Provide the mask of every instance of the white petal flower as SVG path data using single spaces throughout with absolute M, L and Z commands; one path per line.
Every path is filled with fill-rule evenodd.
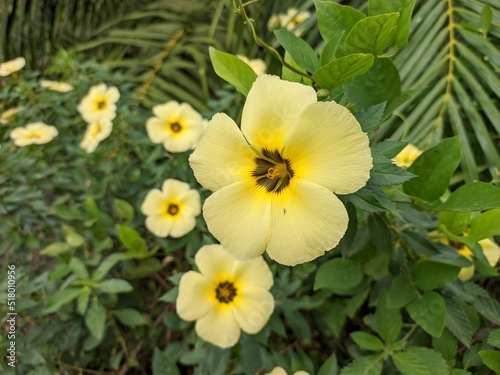
M 4 77 L 9 75 L 20 70 L 21 69 L 26 65 L 26 60 L 22 57 L 18 57 L 18 58 L 8 61 L 4 62 L 0 64 L 0 76 Z
M 82 142 L 80 143 L 80 147 L 88 153 L 94 152 L 100 142 L 105 139 L 109 136 L 112 130 L 113 126 L 111 121 L 104 121 L 103 120 L 89 124 L 83 138 Z
M 24 108 L 22 107 L 16 107 L 14 108 L 8 109 L 1 114 L 0 117 L 0 124 L 6 124 L 19 112 Z
M 33 144 L 44 144 L 49 142 L 58 135 L 57 129 L 53 126 L 45 124 L 41 122 L 37 122 L 35 123 L 31 123 L 23 127 L 18 127 L 12 130 L 10 134 L 10 138 L 14 140 L 14 144 L 19 147 L 22 147 Z
M 96 86 L 91 87 L 88 94 L 83 98 L 77 108 L 83 119 L 88 123 L 94 123 L 100 121 L 112 121 L 116 116 L 116 103 L 121 95 L 116 87 L 107 87 L 104 83 Z
M 41 80 L 40 82 L 40 86 L 44 88 L 47 88 L 54 91 L 63 92 L 68 92 L 73 90 L 74 88 L 72 85 L 64 82 L 45 80 Z

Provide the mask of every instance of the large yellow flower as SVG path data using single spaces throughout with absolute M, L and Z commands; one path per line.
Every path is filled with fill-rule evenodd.
M 399 152 L 397 156 L 392 159 L 393 163 L 402 168 L 406 168 L 410 167 L 417 158 L 422 154 L 421 150 L 412 144 L 408 144 L 404 149 Z
M 23 127 L 18 127 L 12 130 L 10 134 L 10 138 L 14 140 L 14 144 L 19 147 L 22 147 L 33 144 L 44 144 L 49 142 L 58 135 L 57 129 L 53 126 L 45 124 L 41 122 L 37 122 L 35 123 L 31 123 Z
M 100 121 L 112 121 L 116 116 L 116 103 L 121 95 L 116 87 L 108 87 L 104 84 L 99 84 L 99 85 L 91 87 L 88 93 L 81 101 L 77 108 L 83 119 L 88 123 L 92 123 Z
M 18 58 L 8 61 L 5 62 L 0 64 L 0 76 L 4 77 L 18 71 L 24 67 L 26 63 L 26 60 L 22 57 L 18 57 Z
M 147 119 L 146 128 L 149 137 L 153 143 L 163 143 L 165 149 L 170 152 L 182 152 L 193 149 L 197 146 L 202 135 L 205 129 L 202 116 L 187 103 L 179 103 L 175 101 L 170 101 L 164 104 L 153 106 L 154 117 Z
M 40 86 L 44 88 L 48 88 L 49 90 L 61 92 L 68 92 L 73 90 L 74 88 L 72 85 L 64 82 L 56 81 L 45 80 L 41 80 L 40 82 Z
M 482 249 L 484 255 L 488 262 L 490 266 L 495 267 L 498 262 L 500 258 L 500 247 L 496 243 L 489 239 L 484 239 L 478 242 Z M 456 248 L 458 253 L 466 258 L 470 261 L 473 261 L 474 257 L 473 253 L 470 248 L 465 245 L 461 243 L 456 242 L 452 242 L 447 240 L 443 242 L 450 244 Z M 463 267 L 458 274 L 458 278 L 463 281 L 469 280 L 474 275 L 476 266 L 472 265 L 468 267 Z
M 256 58 L 258 59 L 251 59 L 251 60 L 247 57 L 243 55 L 236 55 L 237 57 L 251 67 L 252 69 L 258 76 L 264 74 L 266 71 L 267 67 L 265 63 L 262 59 Z
M 94 152 L 100 142 L 109 136 L 112 130 L 113 126 L 111 121 L 100 121 L 89 124 L 83 138 L 79 146 L 88 153 Z
M 166 179 L 162 186 L 162 190 L 154 189 L 147 194 L 141 207 L 142 213 L 147 216 L 145 224 L 149 231 L 158 237 L 165 237 L 170 236 L 175 238 L 180 237 L 188 233 L 195 227 L 196 223 L 195 218 L 200 214 L 201 210 L 200 195 L 195 189 L 191 190 L 188 184 L 174 179 Z
M 261 75 L 253 84 L 243 109 L 241 131 L 233 120 L 224 114 L 218 113 L 212 119 L 199 145 L 190 157 L 190 163 L 200 184 L 215 192 L 205 202 L 203 211 L 209 230 L 234 257 L 241 260 L 255 258 L 266 250 L 272 259 L 286 265 L 294 265 L 312 260 L 337 245 L 347 229 L 348 216 L 344 206 L 334 194 L 347 194 L 355 192 L 366 184 L 372 164 L 368 138 L 352 114 L 345 108 L 333 102 L 317 102 L 316 93 L 311 87 L 281 80 L 277 76 Z
M 220 245 L 205 245 L 196 253 L 195 261 L 201 273 L 190 271 L 183 275 L 180 281 L 178 298 L 176 304 L 177 312 L 182 319 L 189 321 L 196 321 L 195 329 L 198 335 L 206 341 L 223 348 L 234 346 L 238 342 L 241 330 L 250 334 L 254 334 L 260 331 L 267 322 L 274 309 L 274 300 L 272 295 L 269 291 L 273 283 L 272 273 L 262 257 L 249 261 L 241 262 L 236 260 L 226 253 Z

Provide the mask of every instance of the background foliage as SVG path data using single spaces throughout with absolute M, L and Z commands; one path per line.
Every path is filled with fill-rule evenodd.
M 498 74 L 500 62 L 498 47 L 500 11 L 493 0 L 416 1 L 407 46 L 399 39 L 371 49 L 348 33 L 354 25 L 345 26 L 344 34 L 333 32 L 319 9 L 330 9 L 326 2 L 263 1 L 245 7 L 258 36 L 290 65 L 288 70 L 273 55 L 257 45 L 242 18 L 228 1 L 103 1 L 7 0 L 0 5 L 0 61 L 25 55 L 29 65 L 17 76 L 1 80 L 0 109 L 24 107 L 9 124 L 0 127 L 0 254 L 1 264 L 17 264 L 18 374 L 83 374 L 267 373 L 278 364 L 291 373 L 301 369 L 313 374 L 486 374 L 498 371 L 500 310 L 497 270 L 488 265 L 476 242 L 499 233 L 500 200 L 498 188 L 499 149 Z M 259 335 L 244 335 L 236 348 L 224 351 L 197 338 L 192 324 L 180 320 L 175 312 L 176 287 L 183 272 L 193 268 L 193 256 L 203 244 L 214 242 L 200 216 L 195 230 L 180 239 L 157 239 L 146 231 L 138 209 L 146 193 L 170 176 L 188 182 L 206 198 L 209 194 L 198 186 L 187 163 L 188 153 L 171 154 L 148 140 L 143 127 L 152 106 L 172 99 L 189 102 L 207 118 L 221 110 L 238 119 L 245 96 L 214 74 L 207 47 L 211 46 L 215 71 L 228 68 L 217 59 L 218 51 L 264 58 L 270 73 L 316 85 L 321 99 L 335 99 L 351 109 L 370 136 L 375 164 L 369 185 L 355 194 L 342 197 L 351 218 L 347 235 L 338 247 L 316 261 L 287 269 L 269 261 L 274 275 L 275 314 Z M 85 127 L 75 108 L 90 86 L 102 82 L 119 87 L 121 94 L 113 132 L 90 156 L 77 147 Z M 15 148 L 8 136 L 11 129 L 37 120 L 56 125 L 61 135 L 43 147 Z M 269 16 L 284 12 L 292 6 L 313 12 L 300 36 L 304 45 L 288 33 L 267 30 Z M 451 247 L 429 238 L 431 232 L 471 246 L 478 274 L 472 281 L 462 282 L 456 278 L 460 268 L 471 264 Z M 428 149 L 408 171 L 396 167 L 389 161 L 405 146 L 402 139 Z M 41 89 L 37 84 L 42 77 L 74 83 L 76 90 L 63 94 Z M 342 2 L 370 15 L 375 14 L 377 2 Z M 411 7 L 412 1 L 400 0 L 396 6 Z M 12 373 L 12 369 L 2 362 L 1 373 Z M 5 336 L 1 335 L 0 346 L 7 347 Z M 2 267 L 2 280 L 6 280 L 6 268 Z M 4 287 L 0 299 L 6 300 Z

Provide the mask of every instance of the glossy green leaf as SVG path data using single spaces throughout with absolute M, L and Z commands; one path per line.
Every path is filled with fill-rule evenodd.
M 77 310 L 79 314 L 84 315 L 87 309 L 91 293 L 91 289 L 87 287 L 82 289 L 80 294 L 78 295 L 77 304 Z
M 460 142 L 458 137 L 454 137 L 445 139 L 435 146 L 423 152 L 409 168 L 409 171 L 418 176 L 403 184 L 403 189 L 407 194 L 429 201 L 433 201 L 439 198 L 445 192 L 448 187 L 451 176 L 459 164 L 460 158 Z
M 84 262 L 78 258 L 74 257 L 70 260 L 69 266 L 74 274 L 79 278 L 85 280 L 85 279 L 89 279 L 89 274 Z
M 474 241 L 478 241 L 483 239 L 492 237 L 495 235 L 500 234 L 500 208 L 496 208 L 485 212 L 473 218 L 468 235 L 474 239 Z
M 479 355 L 481 359 L 486 366 L 492 370 L 497 374 L 500 374 L 500 351 L 490 350 L 483 350 L 479 352 Z
M 470 213 L 457 212 L 449 211 L 442 211 L 439 217 L 438 223 L 438 227 L 440 231 L 446 234 L 461 235 L 468 227 L 469 222 L 470 218 Z
M 336 53 L 341 39 L 342 39 L 345 34 L 345 32 L 340 32 L 337 34 L 328 41 L 323 50 L 321 53 L 321 58 L 320 58 L 322 66 L 326 65 L 330 62 L 335 59 Z
M 178 368 L 175 363 L 165 352 L 155 348 L 154 350 L 152 364 L 152 375 L 164 375 L 166 374 L 171 375 L 179 375 L 181 374 Z
M 123 220 L 125 223 L 129 223 L 133 220 L 135 212 L 133 206 L 128 202 L 124 200 L 120 199 L 113 199 L 113 208 L 114 214 L 119 220 Z
M 147 245 L 145 241 L 137 231 L 125 225 L 117 225 L 118 237 L 121 243 L 129 250 L 134 253 L 140 253 L 146 251 Z
M 283 47 L 293 58 L 296 63 L 302 68 L 309 72 L 314 72 L 319 68 L 320 62 L 316 53 L 308 43 L 291 32 L 285 29 L 274 30 L 274 33 L 278 41 Z
M 114 253 L 105 258 L 99 265 L 92 275 L 92 279 L 96 281 L 99 281 L 103 279 L 116 264 L 122 260 L 124 260 L 126 257 L 124 253 Z
M 314 286 L 314 290 L 323 289 L 330 289 L 337 293 L 343 294 L 361 283 L 363 279 L 363 273 L 359 264 L 353 260 L 347 259 L 335 258 L 323 263 L 317 270 Z
M 377 332 L 384 342 L 393 342 L 397 340 L 401 331 L 402 327 L 402 319 L 400 310 L 397 308 L 389 308 L 387 305 L 387 301 L 386 294 L 380 294 L 377 302 L 376 313 L 376 324 Z
M 379 124 L 382 119 L 385 110 L 386 104 L 384 101 L 383 103 L 377 104 L 358 112 L 354 113 L 354 115 L 360 124 L 363 131 L 367 133 L 375 129 Z M 379 147 L 385 147 L 380 145 L 388 142 L 380 142 L 375 145 L 372 149 L 372 154 L 375 150 L 379 151 Z M 380 151 L 382 154 L 384 152 Z M 387 157 L 387 155 L 383 155 Z
M 440 336 L 444 328 L 446 307 L 443 299 L 437 292 L 427 292 L 420 298 L 415 300 L 405 307 L 406 309 L 412 319 L 418 324 L 428 333 L 433 336 L 438 337 Z
M 432 337 L 432 344 L 433 348 L 439 352 L 443 357 L 446 361 L 449 366 L 454 366 L 455 362 L 455 357 L 457 356 L 458 346 L 456 338 L 446 329 L 445 329 L 440 337 Z
M 129 292 L 133 290 L 133 286 L 128 282 L 124 280 L 120 279 L 112 278 L 114 279 L 108 279 L 100 282 L 97 287 L 100 292 L 107 293 L 124 293 Z
M 373 164 L 374 164 L 370 172 L 370 181 L 373 185 L 380 186 L 386 186 L 399 185 L 417 176 L 400 167 L 394 164 L 391 160 L 375 149 L 373 149 L 372 152 Z
M 338 364 L 335 353 L 333 353 L 322 365 L 318 371 L 317 375 L 337 375 L 339 370 L 338 365 Z
M 45 255 L 55 257 L 62 254 L 66 253 L 72 250 L 74 248 L 69 243 L 65 242 L 56 242 L 47 246 L 40 251 L 40 255 Z
M 103 339 L 106 327 L 107 311 L 105 307 L 99 302 L 95 300 L 87 311 L 85 315 L 85 322 L 88 328 L 94 337 L 99 341 Z
M 323 66 L 314 72 L 313 77 L 320 85 L 326 89 L 330 90 L 355 77 L 363 74 L 368 71 L 373 64 L 375 58 L 370 54 L 356 53 L 336 59 Z
M 247 95 L 253 83 L 257 77 L 256 73 L 252 69 L 251 67 L 237 57 L 233 55 L 219 51 L 210 46 L 209 51 L 210 58 L 214 69 L 217 75 L 237 88 L 243 95 Z
M 367 356 L 363 356 L 355 359 L 345 367 L 341 370 L 340 375 L 382 375 L 383 356 L 379 355 L 369 355 Z
M 422 347 L 409 347 L 403 351 L 396 353 L 392 356 L 394 363 L 399 371 L 404 375 L 449 375 L 449 370 L 447 365 L 441 354 L 435 350 Z
M 353 53 L 355 52 L 368 53 L 378 56 L 387 48 L 395 44 L 397 31 L 397 21 L 399 17 L 399 13 L 389 13 L 376 16 L 370 16 L 362 19 L 355 24 L 346 37 L 345 42 L 346 51 Z
M 444 203 L 436 207 L 437 209 L 441 210 L 460 211 L 464 212 L 479 211 L 500 208 L 500 189 L 488 183 L 477 181 L 461 186 L 452 193 Z
M 487 340 L 488 344 L 493 346 L 497 348 L 500 348 L 500 328 L 498 328 L 490 332 Z
M 113 311 L 113 315 L 123 324 L 132 328 L 138 326 L 147 324 L 147 321 L 141 313 L 135 309 L 131 308 L 126 308 L 122 309 Z
M 439 288 L 456 279 L 460 271 L 459 267 L 432 261 L 424 260 L 415 265 L 412 270 L 412 276 L 417 287 L 423 290 L 430 290 Z
M 347 34 L 357 22 L 366 17 L 363 13 L 351 7 L 338 4 L 330 1 L 314 0 L 314 4 L 315 4 L 319 30 L 323 39 L 326 41 L 330 40 L 340 33 Z
M 368 226 L 370 234 L 370 239 L 377 249 L 384 251 L 387 255 L 392 256 L 393 247 L 392 244 L 392 233 L 387 224 L 382 218 L 382 217 L 376 214 L 371 214 L 368 218 Z
M 414 287 L 410 283 L 406 276 L 400 274 L 395 278 L 393 280 L 391 286 L 387 294 L 387 306 L 390 308 L 400 308 L 405 306 L 416 298 L 416 292 Z
M 69 287 L 58 291 L 53 294 L 48 298 L 45 310 L 44 311 L 45 313 L 49 313 L 57 311 L 60 307 L 70 302 L 76 298 L 82 292 L 81 288 Z
M 383 350 L 384 346 L 383 342 L 377 337 L 371 334 L 364 332 L 358 331 L 350 334 L 350 335 L 354 341 L 360 348 L 368 350 L 375 351 Z

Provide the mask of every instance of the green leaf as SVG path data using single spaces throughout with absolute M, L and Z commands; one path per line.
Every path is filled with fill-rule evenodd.
M 439 198 L 445 192 L 448 187 L 451 176 L 457 167 L 460 161 L 460 142 L 459 137 L 455 137 L 445 139 L 433 147 L 423 152 L 408 169 L 412 173 L 418 176 L 403 184 L 403 189 L 407 194 L 429 201 L 433 201 Z
M 289 69 L 284 65 L 282 67 L 282 79 L 292 82 L 297 82 L 299 83 L 306 79 L 305 78 L 305 77 Z M 284 61 L 288 64 L 295 68 L 297 70 L 305 74 L 308 74 L 305 70 L 298 66 L 298 65 L 292 57 L 286 50 L 285 52 Z
M 169 303 L 170 302 L 175 302 L 177 299 L 179 291 L 179 289 L 176 285 L 175 287 L 171 289 L 160 297 L 158 300 L 161 301 Z
M 440 353 L 432 349 L 421 347 L 409 347 L 405 350 L 394 354 L 392 358 L 397 369 L 404 375 L 449 375 L 449 370 L 447 364 L 440 354 Z
M 500 328 L 498 328 L 494 330 L 489 334 L 487 342 L 491 345 L 497 348 L 500 348 Z
M 100 292 L 107 293 L 113 293 L 111 294 L 120 293 L 124 293 L 129 292 L 133 290 L 133 286 L 128 282 L 124 280 L 115 278 L 113 279 L 109 279 L 102 281 L 98 284 L 97 288 Z
M 134 253 L 138 253 L 145 252 L 147 248 L 147 245 L 145 241 L 137 231 L 125 225 L 117 225 L 118 235 L 120 242 L 129 250 Z
M 115 265 L 120 261 L 126 259 L 126 257 L 124 253 L 115 253 L 110 255 L 102 261 L 94 272 L 93 276 L 92 277 L 93 280 L 98 281 L 102 280 Z
M 483 239 L 489 238 L 500 233 L 500 208 L 496 208 L 485 212 L 477 216 L 472 219 L 470 228 L 468 236 L 473 238 L 474 241 L 479 241 Z
M 482 10 L 480 20 L 481 28 L 481 32 L 485 35 L 486 35 L 491 25 L 492 20 L 493 18 L 492 11 L 491 7 L 487 4 L 485 4 Z
M 329 41 L 340 33 L 347 34 L 359 20 L 365 18 L 365 15 L 361 12 L 351 7 L 338 4 L 330 1 L 314 0 L 318 22 L 318 26 L 322 37 L 325 41 Z
M 119 220 L 123 220 L 126 223 L 130 223 L 133 219 L 135 214 L 134 209 L 132 205 L 126 201 L 121 199 L 113 199 L 113 210 L 115 215 Z
M 347 259 L 335 258 L 324 263 L 318 268 L 315 279 L 314 286 L 314 290 L 323 289 L 329 289 L 339 294 L 343 294 L 357 286 L 363 281 L 363 273 L 359 264 L 353 260 Z
M 500 189 L 491 184 L 477 181 L 462 186 L 455 190 L 444 203 L 435 208 L 441 210 L 460 211 L 466 212 L 475 211 L 480 211 L 494 209 L 500 207 Z
M 127 326 L 134 328 L 134 327 L 147 324 L 147 321 L 141 313 L 135 309 L 131 308 L 126 308 L 114 311 L 113 313 L 121 323 Z
M 89 274 L 84 262 L 78 258 L 74 257 L 70 260 L 69 266 L 75 275 L 80 279 L 84 280 L 89 279 Z
M 49 297 L 47 301 L 46 307 L 44 311 L 46 313 L 51 313 L 57 311 L 61 307 L 66 304 L 70 302 L 74 299 L 78 297 L 78 295 L 82 292 L 81 288 L 68 287 L 68 288 L 58 291 Z
M 443 299 L 437 292 L 428 292 L 420 299 L 415 300 L 405 307 L 406 309 L 412 319 L 417 323 L 428 333 L 433 336 L 438 337 L 440 336 L 444 328 L 446 307 Z
M 49 256 L 56 257 L 59 255 L 66 253 L 73 249 L 73 246 L 66 242 L 56 242 L 47 246 L 40 251 L 40 254 Z
M 392 233 L 386 223 L 379 215 L 375 214 L 371 214 L 368 218 L 368 225 L 370 236 L 372 242 L 378 250 L 384 251 L 387 255 L 392 256 L 393 249 L 392 242 Z
M 466 213 L 449 211 L 442 211 L 439 217 L 438 223 L 438 227 L 440 231 L 446 234 L 461 235 L 467 228 L 469 223 L 470 217 L 470 213 Z
M 388 158 L 376 149 L 372 149 L 373 164 L 374 164 L 370 172 L 370 181 L 373 185 L 380 186 L 387 186 L 398 185 L 416 176 L 404 169 L 397 166 Z
M 317 375 L 337 375 L 339 370 L 338 367 L 338 363 L 334 352 L 323 364 L 318 371 Z
M 357 76 L 363 75 L 365 73 L 370 69 L 374 62 L 374 56 L 370 54 L 356 53 L 336 59 L 323 66 L 314 72 L 313 77 L 321 86 L 329 90 L 331 90 L 343 83 Z
M 385 0 L 368 0 L 368 13 L 370 16 L 388 13 L 398 12 L 400 16 L 397 21 L 397 27 L 395 48 L 404 48 L 408 43 L 408 39 L 410 31 L 410 26 L 411 16 L 416 0 L 393 0 L 389 1 Z
M 479 352 L 479 355 L 481 359 L 486 366 L 492 370 L 497 374 L 500 374 L 500 351 L 488 350 L 483 350 Z
M 405 306 L 416 298 L 416 294 L 415 289 L 410 283 L 406 276 L 400 274 L 395 278 L 393 280 L 391 286 L 387 294 L 387 306 L 390 308 L 400 308 Z
M 300 342 L 307 344 L 307 343 L 311 343 L 312 339 L 312 333 L 311 328 L 307 320 L 302 313 L 297 310 L 285 310 L 284 313 L 285 319 Z
M 87 309 L 91 292 L 90 288 L 87 287 L 82 289 L 81 294 L 79 294 L 77 302 L 77 310 L 79 314 L 84 315 L 84 314 Z
M 378 351 L 383 350 L 384 346 L 383 342 L 377 337 L 371 334 L 364 332 L 358 331 L 350 334 L 354 341 L 360 348 L 373 351 Z
M 412 276 L 417 287 L 425 291 L 439 288 L 456 279 L 457 276 L 460 271 L 459 267 L 452 266 L 447 264 L 424 260 L 415 265 L 412 270 Z
M 382 355 L 369 355 L 356 358 L 353 362 L 352 362 L 341 370 L 340 375 L 380 375 L 382 372 L 382 366 L 384 361 Z
M 399 17 L 399 13 L 389 13 L 376 16 L 370 16 L 362 19 L 356 23 L 346 37 L 345 42 L 345 47 L 348 52 L 355 52 L 370 53 L 376 56 L 380 55 L 384 50 L 395 43 L 397 30 L 397 21 Z
M 432 344 L 434 348 L 442 355 L 450 367 L 455 366 L 455 358 L 457 355 L 458 348 L 457 341 L 453 335 L 449 331 L 445 329 L 442 334 L 439 338 L 435 337 L 432 337 Z
M 377 332 L 384 342 L 388 343 L 397 340 L 401 330 L 402 326 L 402 320 L 400 310 L 395 308 L 389 308 L 387 305 L 387 301 L 386 294 L 380 294 L 378 300 L 376 310 L 376 316 Z
M 323 50 L 321 54 L 321 64 L 322 66 L 326 65 L 334 59 L 336 55 L 337 49 L 339 45 L 340 41 L 345 34 L 344 32 L 340 32 L 337 34 L 328 41 Z
M 212 64 L 217 75 L 237 88 L 243 95 L 247 96 L 250 89 L 257 76 L 251 67 L 237 57 L 233 55 L 219 51 L 212 47 L 209 47 L 209 53 Z
M 92 334 L 97 340 L 102 341 L 106 327 L 107 311 L 105 307 L 96 300 L 95 300 L 91 306 L 87 311 L 85 315 L 85 322 L 88 328 Z
M 367 133 L 376 128 L 379 124 L 383 116 L 386 106 L 385 102 L 370 107 L 366 109 L 359 112 L 354 113 L 354 115 L 360 124 L 363 131 Z M 372 148 L 372 152 L 379 149 L 376 147 L 388 142 L 379 142 Z
M 319 68 L 320 62 L 316 53 L 308 43 L 291 32 L 285 29 L 274 30 L 274 33 L 278 41 L 283 47 L 292 57 L 299 66 L 309 72 L 314 72 Z

